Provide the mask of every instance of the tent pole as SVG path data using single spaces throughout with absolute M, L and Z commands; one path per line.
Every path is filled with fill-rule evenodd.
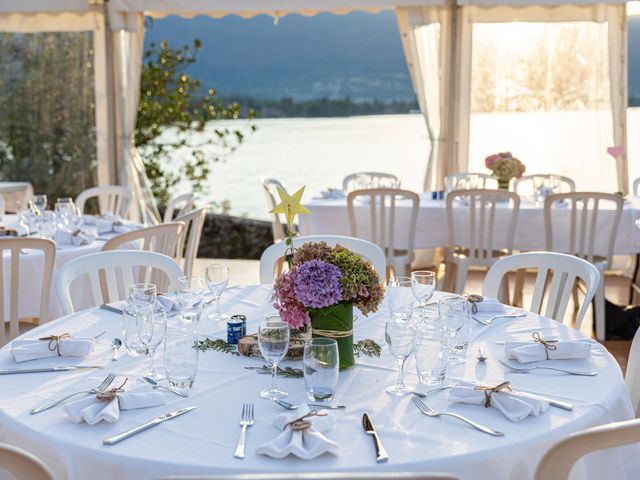
M 458 9 L 457 0 L 450 0 L 449 4 L 450 12 L 450 20 L 448 41 L 449 45 L 448 100 L 446 145 L 447 157 L 445 175 L 449 175 L 458 171 L 456 155 L 457 130 L 456 125 L 457 97 L 459 88 L 458 79 L 458 60 L 459 52 L 458 29 Z
M 106 55 L 106 76 L 108 127 L 108 135 L 110 147 L 109 149 L 110 155 L 109 161 L 110 165 L 110 184 L 119 184 L 120 175 L 119 168 L 119 160 L 120 154 L 117 138 L 116 105 L 116 99 L 114 81 L 113 33 L 111 27 L 107 5 L 109 0 L 105 0 L 103 4 L 105 24 L 105 35 L 106 43 L 105 47 Z

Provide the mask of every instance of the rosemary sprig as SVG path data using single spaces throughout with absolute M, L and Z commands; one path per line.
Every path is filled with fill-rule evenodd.
M 225 340 L 221 339 L 212 339 L 208 338 L 198 342 L 197 346 L 198 350 L 204 352 L 204 351 L 213 350 L 238 356 L 239 352 L 236 350 L 235 346 L 228 344 Z
M 364 339 L 355 343 L 353 346 L 354 356 L 360 357 L 361 355 L 369 357 L 380 357 L 381 351 L 381 346 L 374 341 L 370 339 Z
M 303 370 L 291 367 L 287 367 L 285 368 L 277 367 L 276 375 L 280 377 L 287 378 L 303 378 L 304 374 Z M 272 368 L 267 365 L 263 365 L 258 367 L 251 366 L 243 368 L 250 370 L 255 370 L 258 374 L 272 375 Z

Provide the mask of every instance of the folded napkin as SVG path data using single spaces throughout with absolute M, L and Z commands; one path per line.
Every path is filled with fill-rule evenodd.
M 119 421 L 120 410 L 127 410 L 151 407 L 166 404 L 165 399 L 162 393 L 145 384 L 138 386 L 127 391 L 118 391 L 111 398 L 99 399 L 100 394 L 87 397 L 71 402 L 65 405 L 63 410 L 74 423 L 78 423 L 85 422 L 91 426 L 103 420 L 109 422 L 114 422 Z
M 16 362 L 20 362 L 49 357 L 58 356 L 81 357 L 87 356 L 94 351 L 95 343 L 95 339 L 88 337 L 74 337 L 61 335 L 61 336 L 44 337 L 41 339 L 17 339 L 12 342 L 10 352 Z
M 86 214 L 82 216 L 83 223 L 86 225 L 96 225 L 97 220 L 102 220 L 109 221 L 113 222 L 122 220 L 119 215 L 115 215 L 110 212 L 106 212 L 106 213 L 98 216 L 89 214 Z
M 329 188 L 329 189 L 321 192 L 321 197 L 324 199 L 342 199 L 346 197 L 345 193 L 343 190 L 339 189 L 335 189 Z
M 576 359 L 589 358 L 591 354 L 591 344 L 587 342 L 577 341 L 550 341 L 544 339 L 535 331 L 533 341 L 524 342 L 520 341 L 505 342 L 505 357 L 523 363 L 527 363 L 549 359 Z
M 499 302 L 497 299 L 484 297 L 481 302 L 473 302 L 477 309 L 475 313 L 483 313 L 500 314 L 505 312 L 505 305 Z
M 98 233 L 99 234 L 114 232 L 117 233 L 124 233 L 135 230 L 139 229 L 141 227 L 137 224 L 126 224 L 119 220 L 114 220 L 96 219 L 96 225 Z
M 88 232 L 84 231 L 80 229 L 73 230 L 67 229 L 57 229 L 54 235 L 54 242 L 62 244 L 72 244 L 76 246 L 84 245 L 92 243 L 95 239 L 94 235 Z
M 179 310 L 179 303 L 176 299 L 166 295 L 157 294 L 156 308 L 164 310 L 168 313 L 172 311 L 176 311 Z
M 477 405 L 481 405 L 494 408 L 501 412 L 508 420 L 515 422 L 520 421 L 529 416 L 537 416 L 549 409 L 549 403 L 545 400 L 535 395 L 523 392 L 518 392 L 510 391 L 508 385 L 508 381 L 495 387 L 491 386 L 486 387 L 482 387 L 470 385 L 462 385 L 451 388 L 449 392 L 449 401 L 456 403 L 461 403 Z
M 256 453 L 265 455 L 275 458 L 284 458 L 290 454 L 303 459 L 313 459 L 325 453 L 330 453 L 337 456 L 339 452 L 339 445 L 322 434 L 331 429 L 335 424 L 335 419 L 324 410 L 316 411 L 320 415 L 310 416 L 310 409 L 306 405 L 300 407 L 293 413 L 284 413 L 275 417 L 273 424 L 281 433 L 274 439 L 257 448 Z M 307 429 L 302 423 L 301 422 L 309 422 Z M 301 420 L 294 425 L 290 422 Z

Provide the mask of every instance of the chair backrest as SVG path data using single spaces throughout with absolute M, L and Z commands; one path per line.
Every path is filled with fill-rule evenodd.
M 565 176 L 553 174 L 534 174 L 523 176 L 514 180 L 513 187 L 514 192 L 520 195 L 524 195 L 533 196 L 537 183 L 546 184 L 551 188 L 557 189 L 556 193 L 564 193 L 575 192 L 576 189 L 574 180 Z
M 517 194 L 504 190 L 471 189 L 467 190 L 455 190 L 448 193 L 446 201 L 449 242 L 450 247 L 463 247 L 468 249 L 468 257 L 472 259 L 491 260 L 495 250 L 505 250 L 509 255 L 513 248 L 513 239 L 519 211 L 520 199 Z M 504 220 L 496 222 L 496 215 L 502 216 Z M 467 226 L 463 227 L 466 222 Z
M 310 236 L 293 237 L 293 247 L 299 247 L 306 243 L 323 241 L 332 247 L 340 245 L 361 255 L 372 263 L 374 269 L 380 277 L 382 283 L 386 283 L 386 262 L 384 252 L 376 245 L 368 241 L 352 237 L 332 235 L 312 235 Z M 273 282 L 277 263 L 284 255 L 287 248 L 286 242 L 279 242 L 268 247 L 262 254 L 260 260 L 260 284 L 269 284 Z
M 56 255 L 56 247 L 54 242 L 46 239 L 24 238 L 0 238 L 0 327 L 0 346 L 19 335 L 19 297 L 20 293 L 31 295 L 38 289 L 31 289 L 22 293 L 20 287 L 21 259 L 26 255 L 38 255 L 37 250 L 42 252 L 42 268 L 40 306 L 40 318 L 43 322 L 48 320 L 48 312 L 52 277 Z M 9 339 L 5 338 L 5 331 L 4 326 L 8 319 L 10 327 Z M 5 319 L 5 312 L 9 313 L 9 317 Z M 38 277 L 34 277 L 33 282 L 38 281 Z M 9 284 L 4 284 L 8 278 Z M 9 271 L 5 272 L 7 266 Z M 4 294 L 8 291 L 8 295 Z
M 640 329 L 638 329 L 635 334 L 632 342 L 628 358 L 625 376 L 625 382 L 631 398 L 632 404 L 636 417 L 640 414 Z
M 567 480 L 574 464 L 583 456 L 591 452 L 640 442 L 640 419 L 636 419 L 602 425 L 574 433 L 552 446 L 538 463 L 534 480 Z
M 57 297 L 65 315 L 73 313 L 74 309 L 70 293 L 71 283 L 80 276 L 87 275 L 86 284 L 91 288 L 92 306 L 96 306 L 121 300 L 127 299 L 129 286 L 135 283 L 156 283 L 159 292 L 165 291 L 169 288 L 174 289 L 178 287 L 178 279 L 185 274 L 173 258 L 158 253 L 133 250 L 118 250 L 114 251 L 98 252 L 78 257 L 64 264 L 57 270 L 55 278 L 55 289 Z
M 640 196 L 640 177 L 638 178 L 636 178 L 633 182 L 632 194 L 635 196 Z
M 550 195 L 545 199 L 544 211 L 546 238 L 546 251 L 562 251 L 593 262 L 596 256 L 604 256 L 607 262 L 606 268 L 610 267 L 613 254 L 614 245 L 623 207 L 623 199 L 620 195 L 596 192 L 575 192 Z M 569 238 L 568 246 L 559 245 L 558 238 L 564 239 Z M 614 207 L 613 212 L 607 212 L 607 207 Z M 598 223 L 598 218 L 608 220 Z M 554 237 L 554 231 L 558 234 Z
M 283 184 L 276 179 L 262 177 L 261 181 L 267 202 L 268 210 L 269 211 L 276 207 L 278 203 L 276 197 L 277 193 L 276 188 L 277 186 L 287 193 L 287 191 Z M 272 225 L 272 231 L 274 242 L 280 241 L 286 239 L 286 234 L 284 226 L 286 220 L 278 214 L 270 213 Z
M 183 269 L 186 276 L 192 276 L 194 262 L 197 257 L 198 250 L 200 243 L 201 236 L 205 221 L 207 208 L 203 208 L 177 217 L 174 221 L 184 223 L 185 227 L 178 246 L 178 256 L 180 259 L 184 255 Z
M 458 478 L 450 474 L 438 473 L 418 473 L 396 472 L 306 472 L 302 473 L 292 472 L 284 473 L 264 473 L 242 474 L 200 475 L 183 475 L 162 477 L 162 480 L 275 480 L 455 480 Z
M 8 444 L 0 443 L 0 471 L 5 470 L 12 474 L 17 479 L 42 480 L 55 480 L 55 477 L 48 467 L 39 459 L 33 455 L 17 447 Z M 2 474 L 0 477 L 4 477 Z
M 546 293 L 546 306 L 543 316 L 563 322 L 567 306 L 572 293 L 575 282 L 581 280 L 586 286 L 585 297 L 579 309 L 576 321 L 576 328 L 580 328 L 581 323 L 596 292 L 600 281 L 600 273 L 594 265 L 582 259 L 567 254 L 547 252 L 529 252 L 505 257 L 499 260 L 491 266 L 484 280 L 483 289 L 483 295 L 492 298 L 500 298 L 503 291 L 502 284 L 509 272 L 522 269 L 537 271 L 530 311 L 542 314 L 543 307 Z M 549 287 L 547 282 L 552 273 L 552 279 Z
M 4 197 L 1 193 L 0 196 L 0 215 L 4 215 L 5 213 L 5 204 Z
M 496 178 L 489 174 L 484 173 L 464 172 L 451 174 L 445 177 L 445 185 L 448 191 L 451 190 L 478 189 L 482 189 L 497 188 L 497 182 Z
M 193 193 L 185 193 L 172 198 L 168 202 L 163 218 L 163 223 L 168 223 L 174 221 L 174 216 L 177 217 L 185 215 L 193 210 L 193 204 L 195 196 Z
M 108 212 L 126 218 L 128 213 L 129 203 L 133 196 L 132 191 L 127 187 L 116 185 L 104 185 L 89 188 L 80 193 L 77 197 L 75 203 L 80 212 L 84 212 L 84 208 L 87 201 L 91 198 L 98 197 L 99 213 L 104 214 Z
M 401 188 L 401 181 L 396 175 L 383 172 L 358 172 L 346 176 L 343 180 L 343 190 L 347 192 L 355 190 L 374 188 Z

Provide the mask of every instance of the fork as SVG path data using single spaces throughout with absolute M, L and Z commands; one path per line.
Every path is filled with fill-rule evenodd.
M 412 394 L 412 401 L 421 412 L 429 417 L 450 416 L 460 420 L 485 433 L 495 436 L 503 436 L 504 432 L 497 431 L 477 423 L 467 418 L 457 414 L 449 412 L 438 412 L 432 409 L 418 397 Z
M 473 319 L 478 322 L 484 325 L 490 325 L 495 319 L 502 318 L 517 318 L 522 317 L 527 315 L 527 312 L 522 311 L 517 313 L 507 314 L 496 315 L 487 319 L 481 319 L 474 316 L 472 316 Z
M 83 391 L 76 392 L 58 400 L 52 403 L 48 404 L 35 408 L 31 410 L 31 414 L 36 414 L 54 407 L 67 400 L 75 396 L 82 394 L 95 394 L 103 392 L 113 381 L 117 375 L 110 373 L 98 386 L 92 389 Z
M 515 367 L 499 359 L 499 362 L 509 369 L 515 373 L 527 373 L 533 370 L 538 369 L 543 369 L 552 370 L 574 375 L 587 376 L 595 376 L 599 373 L 595 371 L 581 371 L 568 369 L 564 369 L 550 366 L 542 365 L 538 365 L 530 367 Z
M 245 456 L 246 434 L 247 428 L 253 425 L 254 421 L 254 407 L 253 403 L 244 403 L 242 409 L 240 425 L 241 425 L 241 432 L 240 437 L 233 457 L 243 459 Z

